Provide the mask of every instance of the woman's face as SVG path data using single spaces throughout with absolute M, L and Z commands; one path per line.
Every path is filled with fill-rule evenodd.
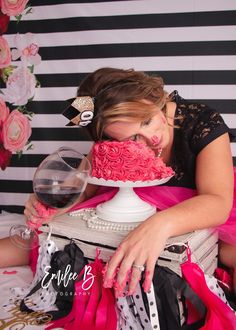
M 117 121 L 108 125 L 105 129 L 105 134 L 111 138 L 118 141 L 122 141 L 131 140 L 144 143 L 154 149 L 158 150 L 163 149 L 169 145 L 170 139 L 170 126 L 169 126 L 165 116 L 161 110 L 155 116 L 148 120 L 143 122 L 129 122 Z

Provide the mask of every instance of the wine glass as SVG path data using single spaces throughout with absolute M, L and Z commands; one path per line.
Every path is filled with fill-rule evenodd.
M 61 147 L 53 153 L 46 157 L 41 163 L 34 174 L 33 181 L 33 190 L 39 202 L 41 203 L 50 210 L 68 207 L 74 203 L 85 189 L 91 170 L 91 166 L 89 160 L 84 155 L 77 151 L 66 147 Z M 37 228 L 41 226 L 45 217 L 42 210 L 41 218 L 37 216 L 38 224 L 32 223 L 29 218 L 26 225 L 16 225 L 10 228 L 10 237 L 12 242 L 19 247 L 27 249 L 31 249 L 38 245 L 38 241 Z

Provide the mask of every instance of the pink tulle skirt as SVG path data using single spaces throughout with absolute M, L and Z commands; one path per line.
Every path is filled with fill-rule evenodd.
M 140 198 L 149 203 L 156 206 L 157 210 L 163 210 L 175 205 L 194 196 L 197 194 L 196 190 L 180 187 L 158 186 L 152 187 L 134 188 L 135 191 Z M 230 244 L 236 244 L 236 168 L 234 168 L 234 176 L 235 180 L 234 191 L 234 200 L 232 209 L 229 217 L 225 223 L 219 226 L 215 227 L 219 234 L 219 238 L 224 241 Z M 95 206 L 112 198 L 117 192 L 117 188 L 101 187 L 97 195 L 94 197 L 82 203 L 75 205 L 70 211 L 78 210 L 78 209 L 95 207 Z

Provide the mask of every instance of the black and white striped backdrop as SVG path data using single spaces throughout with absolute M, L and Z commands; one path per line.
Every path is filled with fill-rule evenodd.
M 21 33 L 31 32 L 35 34 L 40 48 L 39 52 L 42 57 L 42 62 L 36 69 L 35 73 L 41 84 L 30 107 L 35 114 L 32 124 L 33 130 L 31 138 L 35 149 L 24 153 L 19 161 L 15 155 L 10 167 L 0 173 L 0 208 L 12 212 L 21 212 L 28 193 L 32 191 L 32 176 L 37 166 L 44 157 L 59 147 L 65 145 L 74 147 L 82 152 L 87 153 L 91 145 L 83 130 L 64 126 L 66 121 L 61 114 L 64 99 L 73 97 L 82 78 L 88 73 L 101 67 L 108 66 L 123 68 L 131 68 L 161 75 L 164 79 L 166 90 L 170 92 L 176 88 L 184 98 L 205 102 L 221 112 L 227 124 L 236 131 L 236 0 L 181 0 L 97 1 L 55 0 L 51 1 L 35 0 L 30 2 L 34 12 L 25 16 L 16 29 L 16 21 L 11 21 L 6 37 L 12 46 L 13 37 L 17 30 Z M 236 144 L 232 143 L 232 152 L 236 161 Z

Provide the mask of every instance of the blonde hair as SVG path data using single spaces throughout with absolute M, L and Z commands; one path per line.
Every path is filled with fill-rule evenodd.
M 164 85 L 162 77 L 150 76 L 143 72 L 139 72 L 132 69 L 127 70 L 112 68 L 102 68 L 90 74 L 83 80 L 78 89 L 77 96 L 89 96 L 94 97 L 95 111 L 95 116 L 91 123 L 86 127 L 94 141 L 105 139 L 104 130 L 110 123 L 117 121 L 128 121 L 137 122 L 147 120 L 151 118 L 161 109 L 165 112 L 165 106 L 168 99 L 168 94 L 163 90 Z M 146 100 L 150 102 L 145 102 Z

